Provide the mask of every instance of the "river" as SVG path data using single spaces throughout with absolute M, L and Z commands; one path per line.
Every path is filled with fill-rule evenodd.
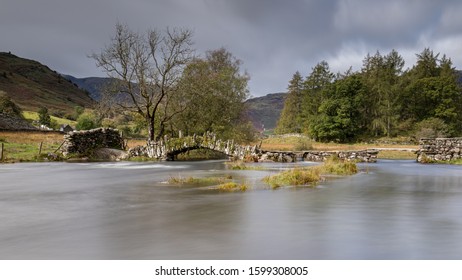
M 262 177 L 295 164 L 263 164 L 265 170 L 232 171 L 227 169 L 223 161 L 140 163 L 127 162 L 111 163 L 25 163 L 0 165 L 0 259 L 462 259 L 462 166 L 440 165 L 421 165 L 409 160 L 399 161 L 381 160 L 375 164 L 359 164 L 361 172 L 352 176 L 327 179 L 316 188 L 302 187 L 289 187 L 272 190 L 260 181 Z M 246 182 L 251 187 L 245 192 L 221 192 L 204 187 L 171 185 L 166 182 L 171 176 L 198 177 L 231 175 L 237 181 Z

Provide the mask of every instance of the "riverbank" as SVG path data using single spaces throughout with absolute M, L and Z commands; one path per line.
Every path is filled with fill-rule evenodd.
M 48 154 L 55 153 L 63 141 L 63 134 L 59 132 L 39 131 L 0 131 L 0 146 L 3 142 L 3 156 L 0 162 L 33 162 L 47 160 Z M 315 142 L 305 138 L 295 137 L 288 137 L 282 138 L 274 137 L 265 139 L 261 141 L 261 148 L 265 150 L 291 151 L 302 150 L 333 151 L 379 149 L 378 159 L 415 159 L 416 156 L 413 150 L 418 149 L 418 145 L 408 145 L 396 143 L 392 144 L 362 143 L 349 144 L 327 143 L 323 143 Z M 182 155 L 181 160 L 196 160 L 203 156 L 207 159 L 213 158 L 216 154 L 195 152 L 191 151 L 190 155 Z M 129 148 L 146 144 L 145 140 L 141 139 L 127 139 L 127 147 Z

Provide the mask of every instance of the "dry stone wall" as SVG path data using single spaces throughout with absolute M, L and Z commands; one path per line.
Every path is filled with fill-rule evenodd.
M 328 158 L 334 156 L 338 157 L 340 159 L 348 161 L 367 162 L 371 162 L 375 163 L 377 160 L 377 156 L 379 152 L 378 150 L 362 150 L 358 151 L 312 151 L 304 152 L 303 157 L 304 161 L 312 161 L 319 162 L 324 161 Z
M 461 159 L 462 157 L 462 138 L 424 138 L 419 141 L 420 148 L 417 152 L 417 161 L 422 163 L 434 161 L 447 161 Z
M 64 136 L 64 142 L 61 148 L 63 155 L 66 156 L 70 154 L 83 155 L 88 154 L 88 153 L 100 148 L 110 148 L 123 150 L 125 148 L 125 144 L 121 135 L 118 130 L 109 128 L 99 128 L 86 131 L 78 131 L 70 132 Z

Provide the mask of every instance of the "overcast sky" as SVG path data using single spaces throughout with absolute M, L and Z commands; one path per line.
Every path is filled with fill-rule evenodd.
M 285 91 L 289 80 L 298 69 L 305 77 L 311 72 L 312 66 L 325 59 L 333 71 L 344 71 L 352 65 L 354 71 L 361 68 L 362 60 L 368 52 L 372 54 L 378 50 L 384 55 L 394 48 L 405 58 L 407 68 L 415 64 L 415 55 L 428 46 L 436 53 L 447 54 L 458 69 L 462 69 L 462 1 L 452 0 L 283 0 L 140 0 L 0 0 L 0 51 L 10 51 L 19 56 L 36 60 L 61 73 L 68 74 L 81 78 L 91 76 L 105 76 L 87 55 L 101 50 L 113 35 L 117 21 L 127 24 L 133 30 L 143 32 L 151 28 L 184 27 L 194 30 L 195 47 L 199 56 L 208 50 L 224 47 L 243 62 L 242 69 L 247 71 L 251 77 L 249 88 L 252 96 L 260 96 L 268 93 Z

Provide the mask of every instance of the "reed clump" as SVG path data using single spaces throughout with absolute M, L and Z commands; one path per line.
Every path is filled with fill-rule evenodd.
M 296 168 L 284 171 L 274 175 L 264 177 L 263 181 L 268 184 L 273 188 L 278 188 L 282 186 L 315 186 L 328 175 L 352 175 L 357 173 L 357 165 L 353 162 L 343 161 L 335 157 L 332 157 L 324 162 L 322 165 L 304 168 Z
M 327 174 L 336 175 L 352 175 L 357 173 L 358 172 L 356 163 L 353 162 L 340 160 L 338 157 L 333 156 L 329 158 L 328 158 L 323 164 L 314 168 L 319 168 L 321 174 L 324 174 L 329 175 Z
M 302 168 L 295 168 L 293 169 L 287 170 L 271 176 L 267 176 L 263 178 L 263 181 L 268 184 L 274 189 L 286 185 L 298 186 L 303 185 L 314 185 L 318 183 L 321 179 L 320 169 L 316 168 L 308 168 L 310 169 Z
M 234 170 L 263 170 L 263 168 L 261 167 L 248 165 L 243 161 L 236 160 L 238 161 L 234 161 L 226 162 L 226 166 L 227 165 L 229 169 Z
M 209 185 L 222 184 L 226 182 L 228 180 L 232 178 L 233 177 L 228 176 L 222 177 L 206 177 L 202 178 L 192 177 L 184 177 L 178 176 L 180 177 L 171 177 L 168 179 L 168 183 L 171 184 L 181 185 L 185 184 L 190 185 Z
M 217 186 L 216 189 L 221 190 L 219 191 L 234 192 L 239 191 L 243 192 L 247 190 L 248 189 L 248 185 L 244 183 L 243 184 L 239 184 L 235 182 L 226 182 L 228 183 L 224 183 Z

